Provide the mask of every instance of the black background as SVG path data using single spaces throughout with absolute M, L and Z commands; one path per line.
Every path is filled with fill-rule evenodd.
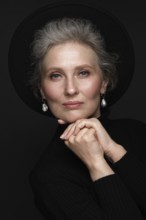
M 55 130 L 56 126 L 55 122 L 51 119 L 41 115 L 33 111 L 23 103 L 16 93 L 14 89 L 9 76 L 7 59 L 10 40 L 16 28 L 21 21 L 34 10 L 50 2 L 49 0 L 28 0 L 22 1 L 20 0 L 6 1 L 1 0 L 0 5 L 0 87 L 0 100 L 1 102 L 0 137 L 0 198 L 1 202 L 0 207 L 0 219 L 3 220 L 42 220 L 43 218 L 35 207 L 31 190 L 29 186 L 28 175 L 36 162 L 39 156 L 49 142 Z M 146 122 L 146 103 L 145 99 L 146 87 L 146 24 L 145 1 L 143 0 L 136 1 L 110 0 L 97 0 L 98 4 L 119 18 L 128 30 L 134 46 L 136 59 L 135 72 L 133 79 L 127 91 L 124 95 L 115 105 L 111 107 L 111 118 L 134 118 Z

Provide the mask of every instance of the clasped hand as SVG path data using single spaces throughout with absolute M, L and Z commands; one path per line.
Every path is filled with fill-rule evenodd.
M 60 137 L 62 139 L 63 139 L 67 147 L 73 151 L 85 164 L 89 171 L 92 180 L 94 181 L 108 175 L 110 175 L 114 173 L 113 171 L 105 159 L 104 156 L 105 155 L 114 161 L 117 157 L 112 156 L 115 148 L 118 146 L 111 138 L 103 127 L 99 120 L 95 118 L 90 118 L 92 119 L 84 119 L 78 120 L 68 126 Z M 58 120 L 59 123 L 63 123 L 62 120 Z M 122 145 L 121 148 L 123 148 Z
M 122 146 L 118 144 L 111 138 L 98 119 L 94 118 L 89 118 L 91 119 L 80 119 L 73 123 L 68 126 L 60 137 L 60 138 L 64 140 L 65 143 L 68 147 L 70 149 L 84 162 L 89 169 L 90 169 L 96 165 L 97 167 L 97 164 L 105 162 L 104 158 L 104 154 L 111 162 L 116 162 L 123 157 L 126 152 L 126 151 Z M 62 120 L 58 120 L 59 123 L 63 123 Z

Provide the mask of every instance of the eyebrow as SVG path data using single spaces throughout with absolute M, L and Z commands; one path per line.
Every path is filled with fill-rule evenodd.
M 83 65 L 76 66 L 75 69 L 76 70 L 83 68 L 87 68 L 94 69 L 97 67 L 94 65 L 93 66 L 86 64 L 81 64 Z M 55 67 L 50 67 L 49 69 L 44 72 L 47 73 L 51 71 L 62 71 L 63 69 L 64 68 L 57 67 L 53 66 Z

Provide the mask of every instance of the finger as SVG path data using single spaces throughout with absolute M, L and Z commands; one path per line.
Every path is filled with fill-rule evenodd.
M 79 137 L 83 137 L 84 136 L 88 141 L 92 140 L 89 138 L 94 137 L 95 139 L 95 132 L 96 134 L 95 129 L 91 128 L 90 129 L 88 128 L 82 128 L 84 129 L 80 130 L 77 136 Z
M 91 129 L 89 128 L 94 128 L 95 130 L 96 126 L 95 124 L 96 120 L 95 122 L 96 119 L 92 118 L 93 119 L 82 119 L 77 121 L 75 125 L 76 126 L 74 132 L 74 136 L 75 134 L 76 136 L 79 131 L 80 130 L 84 128 L 86 128 L 84 127 Z
M 80 131 L 81 130 L 86 127 L 89 128 L 91 128 L 93 123 L 94 122 L 89 122 L 88 123 L 89 119 L 80 119 L 82 120 L 78 120 L 70 126 L 64 131 L 63 136 L 60 137 L 64 139 L 70 139 L 68 138 L 72 135 L 75 135 L 76 136 Z
M 94 128 L 97 132 L 99 130 L 100 124 L 99 120 L 94 118 L 90 118 L 92 119 L 85 119 L 78 121 L 78 123 L 75 130 L 75 135 L 77 131 L 78 132 L 79 127 L 81 130 L 83 127 L 90 128 Z
M 72 135 L 77 135 L 78 133 L 84 126 L 78 126 L 78 125 L 80 121 L 81 120 L 77 120 L 76 122 L 71 125 L 71 126 L 66 129 L 63 135 L 64 140 L 65 139 L 70 139 L 68 138 Z M 76 133 L 75 131 L 76 129 Z
M 104 148 L 108 146 L 109 146 L 112 141 L 112 140 L 108 133 L 105 129 L 101 123 L 98 119 L 93 118 L 91 119 L 87 119 L 85 123 L 85 125 L 87 128 L 91 128 L 91 127 L 95 129 L 96 133 L 96 138 Z
M 64 120 L 60 119 L 58 119 L 58 123 L 61 124 L 66 124 L 66 122 Z
M 74 146 L 75 143 L 80 143 L 81 138 L 85 135 L 87 129 L 85 128 L 81 130 L 77 135 L 77 136 L 72 135 L 67 139 L 65 139 L 65 143 L 69 148 L 73 148 L 71 147 Z
M 69 146 L 69 144 L 68 140 L 65 140 L 64 142 L 66 146 Z
M 96 132 L 94 128 L 87 128 L 88 130 L 87 129 L 89 136 L 90 134 L 96 136 Z
M 68 126 L 67 128 L 60 137 L 60 138 L 64 139 L 68 139 L 71 135 L 75 135 L 75 136 L 77 135 L 79 131 L 86 127 L 89 128 L 93 128 L 97 131 L 98 130 L 97 127 L 99 123 L 97 119 L 93 118 L 91 119 L 82 119 L 78 120 L 74 123 Z
M 86 140 L 90 141 L 89 138 L 89 136 L 95 132 L 94 129 L 90 131 L 90 129 L 86 128 L 82 128 L 78 133 L 75 137 L 74 135 L 75 139 L 75 141 L 80 141 L 84 136 L 84 139 L 88 139 Z
M 86 120 L 84 119 L 82 120 L 77 121 L 76 125 L 75 123 L 74 135 L 77 135 L 79 131 L 86 127 L 87 127 L 86 124 Z M 88 126 L 88 128 L 89 128 L 89 127 Z
M 73 124 L 70 124 L 65 130 L 60 137 L 62 139 L 69 139 L 66 137 L 71 136 L 67 134 L 72 134 L 72 127 L 74 126 L 74 122 Z

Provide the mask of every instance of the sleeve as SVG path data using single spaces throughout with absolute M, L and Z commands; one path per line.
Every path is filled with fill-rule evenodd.
M 49 219 L 51 215 L 53 217 L 51 219 L 60 220 L 83 220 L 87 219 L 94 220 L 127 220 L 131 219 L 136 220 L 144 220 L 139 210 L 134 201 L 125 187 L 118 175 L 114 174 L 103 178 L 99 180 L 92 183 L 91 184 L 92 193 L 86 188 L 79 184 L 75 180 L 74 182 L 67 179 L 63 179 L 58 177 L 57 176 L 55 181 L 51 180 L 47 177 L 45 181 L 41 181 L 42 178 L 38 178 L 33 174 L 31 177 L 31 183 L 33 187 L 35 198 L 35 200 L 39 206 L 39 208 L 45 217 L 45 219 Z
M 126 155 L 120 160 L 112 166 L 113 170 L 119 175 L 123 182 L 126 186 L 131 195 L 134 199 L 146 220 L 146 166 L 146 126 L 145 124 L 137 120 L 127 121 L 127 126 L 124 126 L 125 129 L 127 129 L 126 135 L 125 135 L 129 142 L 130 143 L 126 146 L 127 151 Z M 125 146 L 127 142 L 128 141 L 126 141 Z
M 114 164 L 113 168 L 115 171 L 115 172 L 119 174 L 122 180 L 125 184 L 127 186 L 128 190 L 131 194 L 136 202 L 142 213 L 145 218 L 146 218 L 146 176 L 146 168 L 144 164 L 135 156 L 129 153 L 127 153 L 121 160 Z

